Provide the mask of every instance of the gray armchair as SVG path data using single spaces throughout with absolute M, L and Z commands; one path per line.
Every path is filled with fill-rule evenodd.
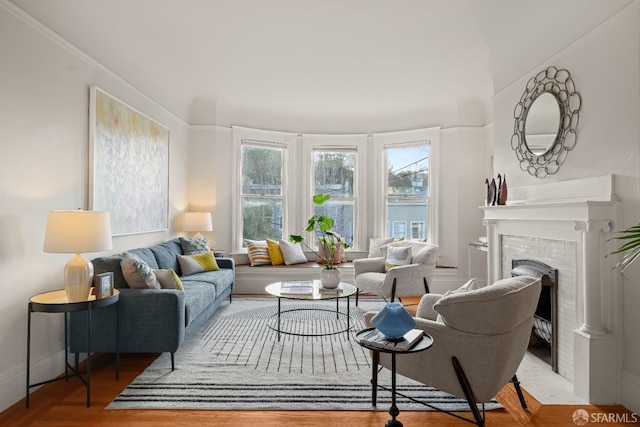
M 397 373 L 467 400 L 477 425 L 484 426 L 484 411 L 480 412 L 478 404 L 490 401 L 503 386 L 511 380 L 514 384 L 522 405 L 526 410 L 526 404 L 515 375 L 527 349 L 541 287 L 540 279 L 524 276 L 519 276 L 498 281 L 492 285 L 475 290 L 459 291 L 445 295 L 427 294 L 422 297 L 416 313 L 416 328 L 422 329 L 433 337 L 434 343 L 430 349 L 422 352 L 397 356 Z M 390 369 L 391 363 L 390 355 L 374 353 L 372 381 L 374 400 L 375 396 L 378 363 Z M 367 325 L 376 313 L 370 312 L 365 314 Z
M 356 307 L 358 304 L 358 294 L 362 291 L 388 298 L 393 302 L 396 297 L 422 295 L 429 292 L 429 285 L 435 272 L 438 250 L 438 246 L 423 242 L 406 240 L 398 242 L 391 243 L 381 248 L 383 256 L 379 257 L 357 259 L 353 261 L 355 274 L 355 285 L 358 290 L 356 297 Z M 412 259 L 410 265 L 403 265 L 394 267 L 385 272 L 386 250 L 389 246 L 411 246 Z

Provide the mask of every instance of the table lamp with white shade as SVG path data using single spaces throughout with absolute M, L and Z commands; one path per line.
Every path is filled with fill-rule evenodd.
M 187 232 L 196 232 L 196 235 L 193 237 L 199 238 L 204 236 L 199 232 L 206 231 L 213 231 L 211 212 L 186 212 L 184 218 L 184 225 L 183 229 Z
M 44 252 L 53 253 L 72 253 L 77 254 L 65 265 L 65 273 L 64 286 L 69 302 L 85 301 L 88 299 L 93 279 L 93 264 L 80 254 L 88 252 L 97 252 L 112 249 L 111 226 L 108 212 L 74 210 L 72 211 L 49 211 L 47 220 L 44 244 Z

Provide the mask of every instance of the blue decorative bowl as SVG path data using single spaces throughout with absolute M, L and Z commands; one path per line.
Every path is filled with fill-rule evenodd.
M 414 328 L 416 324 L 415 320 L 402 304 L 394 302 L 387 304 L 384 308 L 371 319 L 372 325 L 390 339 L 400 339 L 409 331 Z

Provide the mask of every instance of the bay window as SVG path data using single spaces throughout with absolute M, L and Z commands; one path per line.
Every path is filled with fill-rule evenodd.
M 378 134 L 322 135 L 266 131 L 233 127 L 235 173 L 234 177 L 233 220 L 234 251 L 242 251 L 244 240 L 287 239 L 290 234 L 300 234 L 306 227 L 307 218 L 315 214 L 324 214 L 335 219 L 334 229 L 354 250 L 366 252 L 370 237 L 390 237 L 425 240 L 437 244 L 437 218 L 434 207 L 437 206 L 436 174 L 440 129 L 436 128 Z M 315 206 L 311 201 L 313 194 L 331 194 L 331 199 L 321 206 Z M 310 247 L 317 243 L 309 239 Z

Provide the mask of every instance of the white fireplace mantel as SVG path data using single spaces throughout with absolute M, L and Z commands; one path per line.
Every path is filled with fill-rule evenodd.
M 612 268 L 615 264 L 613 257 L 605 257 L 611 250 L 609 241 L 610 232 L 619 219 L 619 207 L 614 196 L 590 200 L 570 200 L 483 207 L 485 224 L 487 228 L 488 256 L 488 278 L 490 283 L 510 275 L 510 271 L 503 271 L 502 236 L 519 236 L 547 240 L 551 242 L 575 242 L 575 285 L 575 324 L 573 328 L 573 373 L 574 393 L 592 403 L 613 403 L 617 401 L 618 380 L 621 367 L 619 343 L 622 307 L 618 290 L 618 275 Z

